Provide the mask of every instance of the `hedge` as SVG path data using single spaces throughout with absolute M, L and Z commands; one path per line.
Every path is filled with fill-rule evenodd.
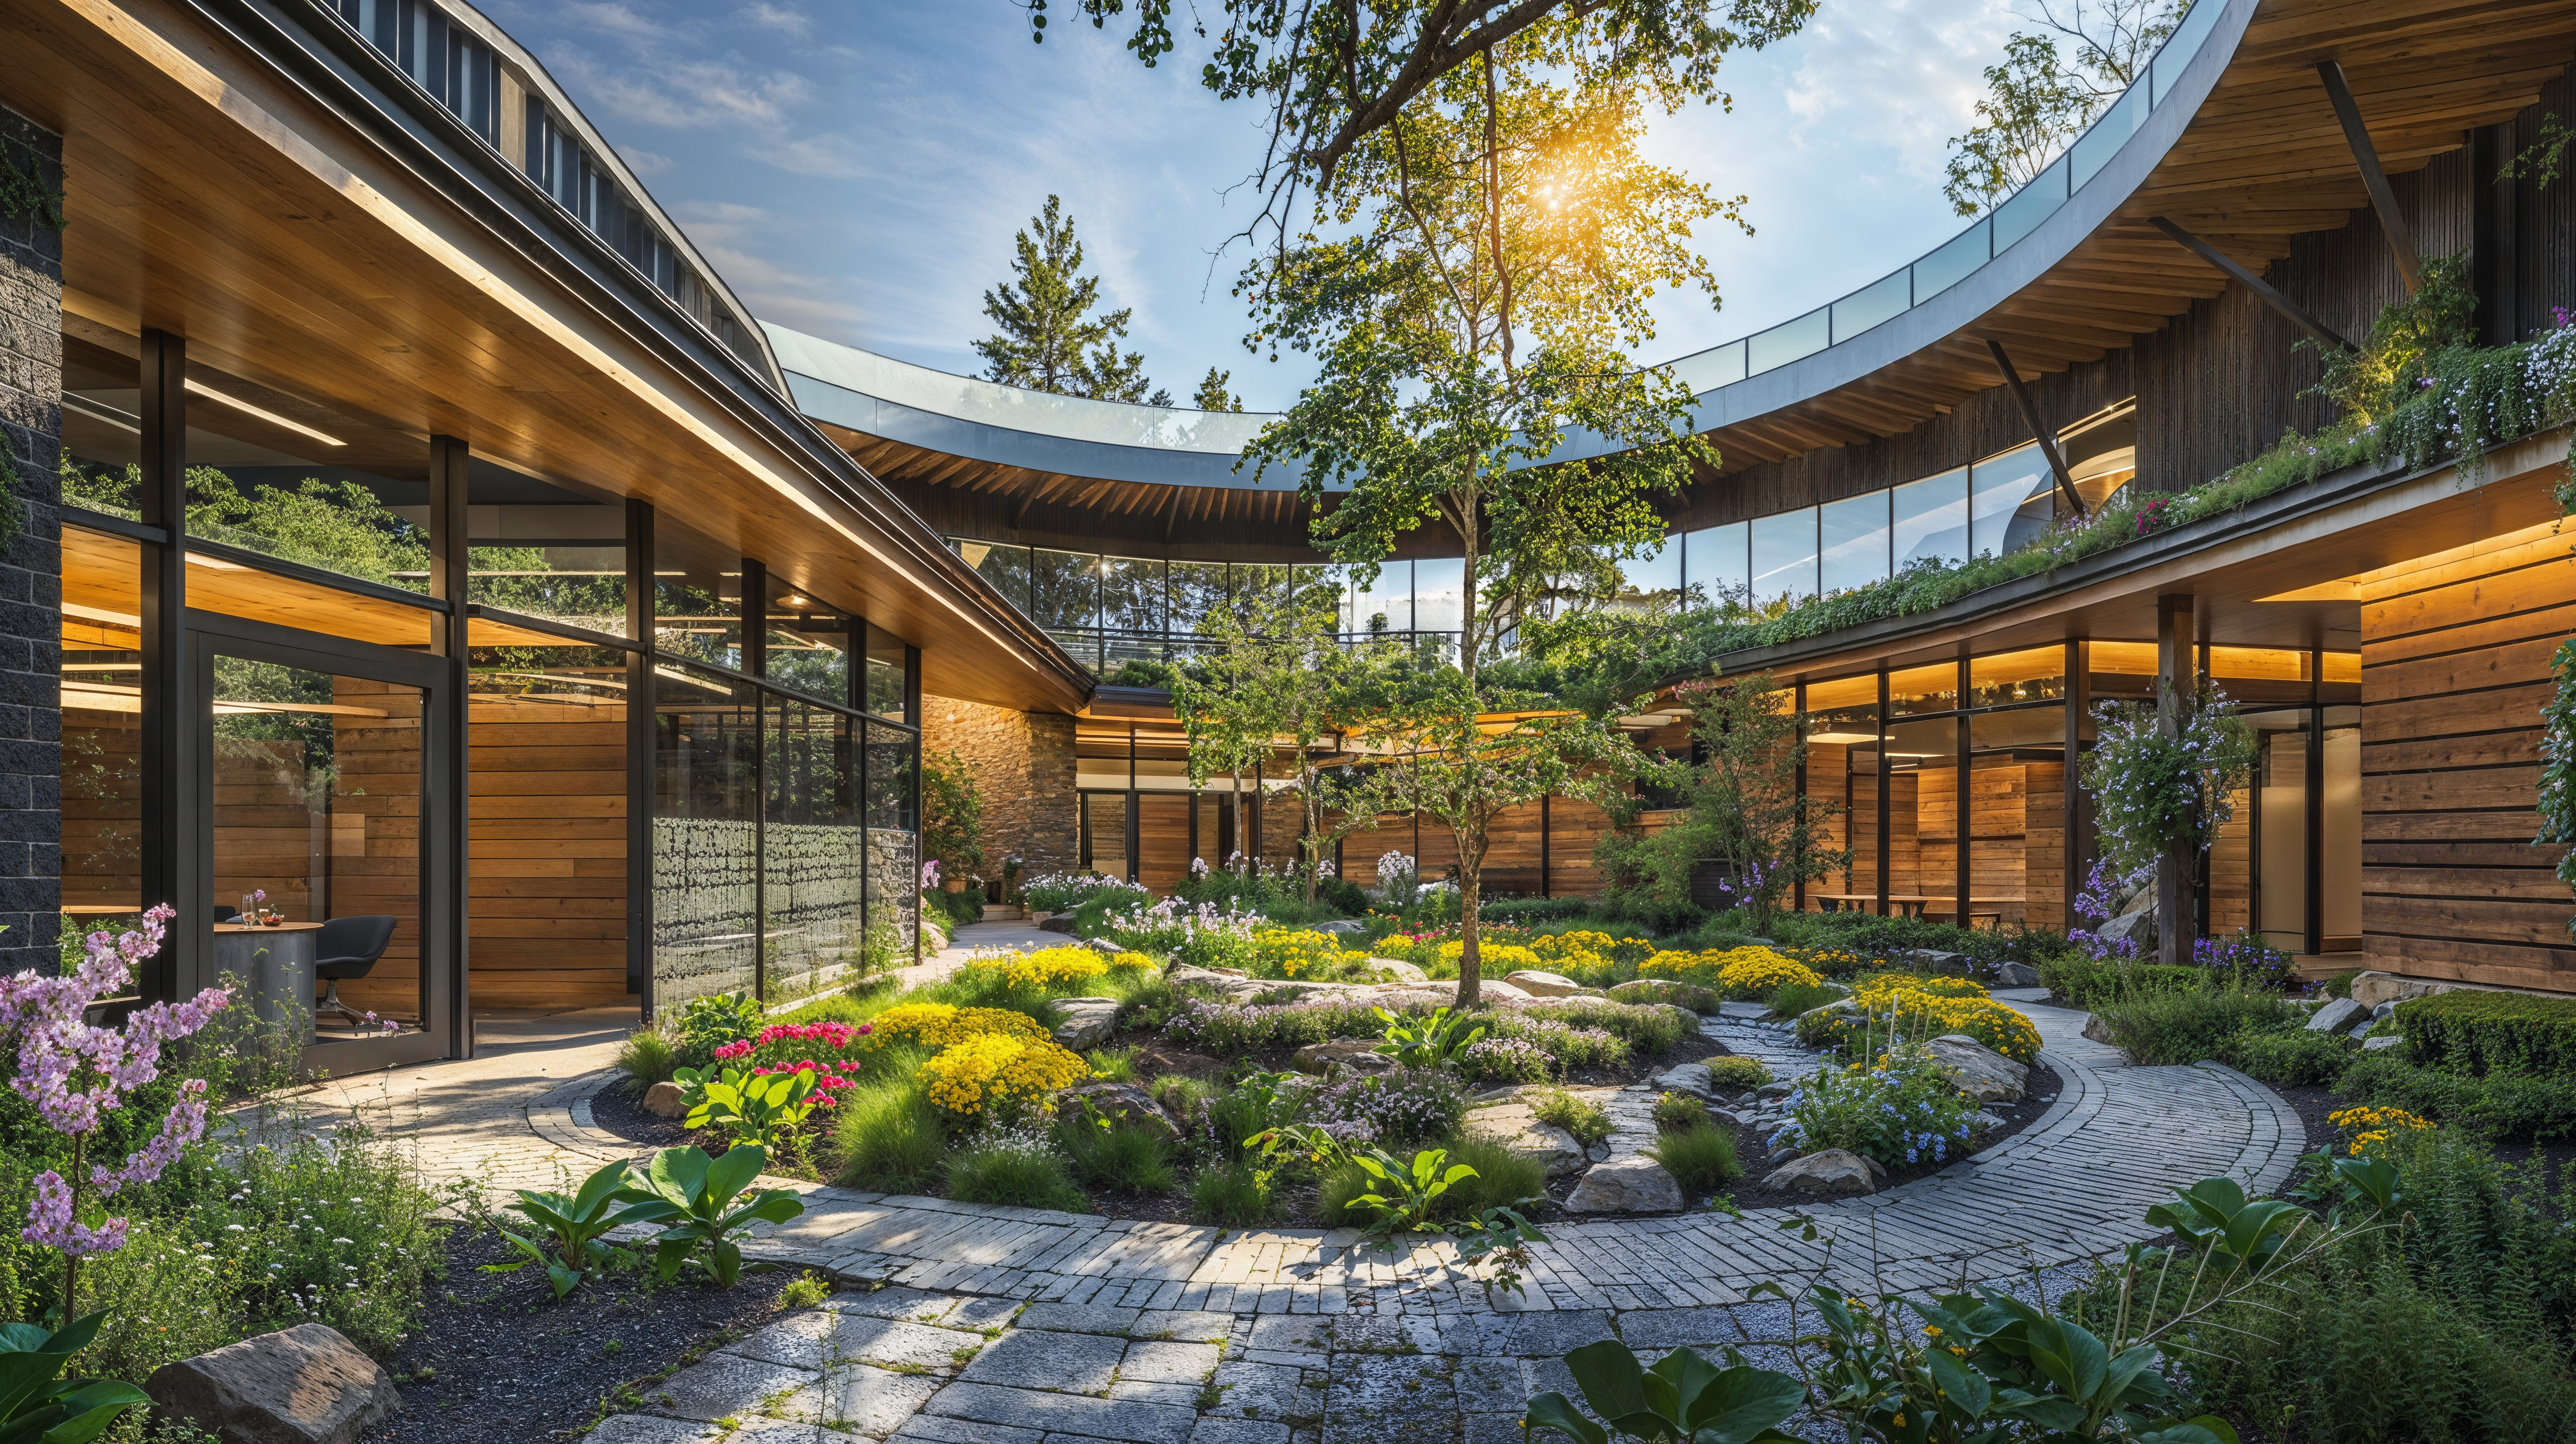
M 2491 1072 L 2517 1072 L 2576 1079 L 2576 1001 L 2500 992 L 2459 991 L 2400 1002 L 2396 1015 L 2412 1062 L 2458 1074 L 2480 1077 Z

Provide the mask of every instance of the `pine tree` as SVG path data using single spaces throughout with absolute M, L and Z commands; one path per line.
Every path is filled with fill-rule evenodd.
M 1051 194 L 1033 224 L 1036 235 L 1025 229 L 1016 233 L 1015 280 L 984 292 L 984 313 L 1001 328 L 994 336 L 971 344 L 987 363 L 986 379 L 1007 385 L 1065 395 L 1125 402 L 1143 402 L 1152 384 L 1143 374 L 1141 352 L 1119 353 L 1115 342 L 1125 337 L 1133 308 L 1089 316 L 1098 298 L 1099 277 L 1079 275 L 1084 256 L 1070 217 L 1061 215 L 1060 198 Z
M 1207 375 L 1200 383 L 1193 397 L 1193 404 L 1198 410 L 1240 412 L 1245 409 L 1241 400 L 1227 390 L 1231 373 L 1211 366 Z

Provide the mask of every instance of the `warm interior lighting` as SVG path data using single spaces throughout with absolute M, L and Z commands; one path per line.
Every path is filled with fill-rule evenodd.
M 285 429 L 293 431 L 333 447 L 345 446 L 344 442 L 325 433 L 209 387 L 192 378 L 185 382 L 187 391 L 231 407 Z
M 2481 574 L 2494 570 L 2499 562 L 2506 565 L 2576 555 L 2576 538 L 2563 533 L 2563 522 L 2552 521 L 2306 587 L 2255 599 L 2259 602 L 2375 602 L 2451 581 L 2445 573 L 2457 563 L 2474 559 L 2480 562 Z
M 1852 746 L 1874 744 L 1878 739 L 1878 734 L 1870 732 L 1855 732 L 1825 731 L 1809 734 L 1808 742 L 1818 744 Z

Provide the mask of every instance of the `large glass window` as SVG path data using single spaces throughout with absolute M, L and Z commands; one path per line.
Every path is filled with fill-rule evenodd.
M 1880 490 L 1822 505 L 1820 512 L 1820 587 L 1827 593 L 1858 587 L 1887 578 L 1889 563 L 1889 491 Z
M 418 435 L 345 415 L 311 398 L 291 394 L 191 363 L 186 381 L 188 534 L 380 584 L 426 592 L 429 537 L 426 526 L 429 449 Z
M 1891 709 L 1898 714 L 1952 711 L 1957 705 L 1958 670 L 1955 663 L 1946 662 L 1892 671 L 1888 676 Z
M 1030 556 L 1031 618 L 1046 628 L 1085 628 L 1098 625 L 1100 610 L 1100 558 L 1094 554 L 1035 549 Z
M 1891 488 L 1893 564 L 1899 571 L 1914 561 L 1925 560 L 1958 563 L 1969 555 L 1968 476 L 1964 467 Z
M 1026 614 L 1035 615 L 1030 592 L 1032 566 L 1030 548 L 1020 546 L 958 539 L 954 544 L 967 564 Z
M 657 664 L 652 963 L 656 1011 L 708 994 L 754 991 L 757 982 L 760 794 L 758 690 L 713 674 L 666 662 Z
M 2054 520 L 2054 480 L 2043 455 L 2035 443 L 1978 463 L 1971 470 L 1972 509 L 1970 546 L 1973 553 L 2003 556 L 2044 535 Z
M 1414 628 L 1428 632 L 1457 632 L 1463 628 L 1464 604 L 1464 558 L 1427 558 L 1414 561 Z
M 865 710 L 878 716 L 901 722 L 917 723 L 919 719 L 911 714 L 915 703 L 911 693 L 909 649 L 901 639 L 882 628 L 870 624 L 867 628 Z
M 685 531 L 660 515 L 654 526 L 655 630 L 659 649 L 709 664 L 740 670 L 741 665 L 740 560 L 725 549 Z
M 60 608 L 61 804 L 61 934 L 67 945 L 90 931 L 130 927 L 141 909 L 140 622 L 137 597 L 141 547 L 125 539 L 67 526 L 62 533 L 62 600 Z
M 850 694 L 849 670 L 853 636 L 865 624 L 815 595 L 771 576 L 767 609 L 765 661 L 767 679 L 810 697 L 846 705 Z
M 2256 813 L 2253 823 L 2256 896 L 2254 925 L 2269 945 L 2291 952 L 2305 952 L 2307 931 L 2308 800 L 2309 712 L 2260 713 L 2247 719 L 2256 730 L 2259 746 L 2254 784 Z
M 1975 658 L 1970 662 L 1970 707 L 1992 707 L 2064 697 L 2064 646 L 2050 645 L 2021 651 Z
M 1228 565 L 1218 562 L 1173 561 L 1168 564 L 1169 606 L 1168 630 L 1177 635 L 1195 635 L 1202 620 L 1226 607 L 1229 597 Z
M 483 605 L 554 620 L 613 636 L 626 636 L 624 508 L 595 502 L 476 457 L 468 464 L 469 600 Z M 428 519 L 425 505 L 408 515 L 425 525 Z
M 1683 584 L 1683 554 L 1686 543 L 1680 535 L 1672 533 L 1636 556 L 1620 562 L 1621 587 L 1617 602 L 1630 606 L 1646 606 L 1670 603 L 1678 598 Z
M 865 724 L 866 916 L 865 955 L 872 967 L 911 960 L 918 947 L 920 868 L 918 829 L 919 740 L 914 733 L 872 719 Z
M 1813 507 L 1756 519 L 1751 524 L 1751 597 L 1757 605 L 1785 595 L 1797 600 L 1815 595 L 1817 583 L 1817 512 Z
M 766 954 L 765 995 L 773 1000 L 806 996 L 837 984 L 862 971 L 865 848 L 859 794 L 862 720 L 797 701 L 772 697 L 764 703 L 764 768 L 767 796 L 761 846 L 763 943 Z
M 1749 523 L 1739 522 L 1688 533 L 1684 542 L 1687 585 L 1695 592 L 1695 603 L 1720 605 L 1748 594 L 1751 578 L 1749 559 Z
M 1413 562 L 1398 560 L 1382 563 L 1373 581 L 1363 583 L 1355 576 L 1349 579 L 1343 629 L 1346 633 L 1408 632 L 1414 629 L 1412 604 Z
M 1165 564 L 1158 560 L 1112 557 L 1103 557 L 1101 564 L 1101 625 L 1108 628 L 1139 633 L 1160 633 L 1166 624 Z
M 139 339 L 121 335 L 78 334 L 61 334 L 61 492 L 63 504 L 133 520 L 140 520 L 140 409 Z

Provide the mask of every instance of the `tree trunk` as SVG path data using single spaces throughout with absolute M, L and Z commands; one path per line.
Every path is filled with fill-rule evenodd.
M 1454 507 L 1453 522 L 1461 532 L 1463 555 L 1461 662 L 1465 704 L 1473 713 L 1479 706 L 1477 687 L 1479 600 L 1476 575 L 1478 558 L 1477 494 L 1473 482 L 1473 460 L 1469 460 L 1469 479 Z M 1462 1010 L 1481 1005 L 1479 933 L 1480 883 L 1482 847 L 1481 824 L 1472 838 L 1467 827 L 1458 828 L 1462 951 L 1456 1006 Z M 1481 815 L 1472 799 L 1462 799 L 1461 817 Z M 1465 721 L 1471 733 L 1476 719 L 1472 714 Z M 1463 773 L 1472 780 L 1472 768 Z

